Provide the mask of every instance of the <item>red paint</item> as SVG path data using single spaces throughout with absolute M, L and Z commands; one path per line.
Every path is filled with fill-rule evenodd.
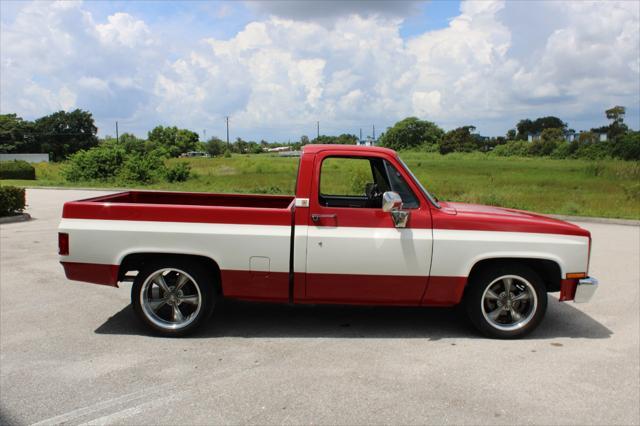
M 578 282 L 578 279 L 562 279 L 560 282 L 561 285 L 560 290 L 560 294 L 559 301 L 569 301 L 574 300 Z
M 322 161 L 329 157 L 343 156 L 348 157 L 356 157 L 366 155 L 367 158 L 380 158 L 386 160 L 395 167 L 415 194 L 419 194 L 420 207 L 411 210 L 411 215 L 407 224 L 407 228 L 416 229 L 431 229 L 431 217 L 430 204 L 421 197 L 421 193 L 411 178 L 406 174 L 404 169 L 398 161 L 394 151 L 384 148 L 378 148 L 347 146 L 321 145 L 312 150 L 317 152 L 312 166 L 307 163 L 303 163 L 314 172 L 310 177 L 310 186 L 308 194 L 309 202 L 308 216 L 315 214 L 323 216 L 332 216 L 315 223 L 308 219 L 307 223 L 312 226 L 351 227 L 382 228 L 395 228 L 390 214 L 378 208 L 361 208 L 327 207 L 319 204 L 319 191 L 321 167 Z
M 317 303 L 352 303 L 375 304 L 404 305 L 418 305 L 424 292 L 427 281 L 427 276 L 362 275 L 344 274 L 329 274 L 307 273 L 306 278 L 307 283 L 305 301 Z
M 257 273 L 251 271 L 231 270 L 223 270 L 221 273 L 221 280 L 224 297 L 237 298 L 247 300 L 259 300 L 266 301 L 287 302 L 289 297 L 289 272 L 281 272 Z
M 112 265 L 85 263 L 65 262 L 61 262 L 64 269 L 66 277 L 71 280 L 88 282 L 91 283 L 117 287 L 119 265 Z
M 589 231 L 567 222 L 524 211 L 487 206 L 459 203 L 448 203 L 442 202 L 443 211 L 433 208 L 432 212 L 433 224 L 434 229 L 468 230 L 537 233 L 571 235 L 590 237 Z
M 431 276 L 429 278 L 427 288 L 422 299 L 422 305 L 427 306 L 452 306 L 461 302 L 464 291 L 467 281 L 467 277 L 455 277 Z
M 132 191 L 85 200 L 65 203 L 62 218 L 143 221 L 206 223 L 241 224 L 275 225 L 290 226 L 293 203 L 293 197 L 254 195 L 229 195 L 159 192 L 138 192 Z
M 61 255 L 69 255 L 69 237 L 68 233 L 58 233 L 58 240 L 59 250 L 58 254 Z

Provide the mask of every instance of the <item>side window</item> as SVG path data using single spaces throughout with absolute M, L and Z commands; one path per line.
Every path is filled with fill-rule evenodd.
M 366 158 L 348 157 L 328 157 L 323 160 L 320 172 L 319 203 L 326 207 L 374 208 L 377 203 L 381 204 L 381 200 L 376 199 L 376 179 L 372 165 L 372 160 Z
M 374 181 L 370 163 L 368 159 L 360 158 L 351 158 L 329 157 L 322 162 L 320 181 L 320 194 L 324 196 L 339 196 L 364 197 L 366 184 Z
M 419 202 L 417 198 L 402 176 L 394 166 L 385 160 L 384 164 L 388 177 L 391 190 L 399 194 L 403 202 L 403 208 L 410 209 L 419 208 Z

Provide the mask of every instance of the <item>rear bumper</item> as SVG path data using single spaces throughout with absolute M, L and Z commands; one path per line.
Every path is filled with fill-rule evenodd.
M 599 283 L 597 279 L 592 277 L 581 279 L 567 279 L 561 281 L 560 301 L 568 301 L 572 300 L 576 303 L 585 303 L 590 301 L 596 290 Z
M 71 280 L 80 281 L 97 284 L 117 287 L 119 267 L 118 265 L 111 265 L 84 263 L 68 262 L 61 262 L 65 272 L 66 277 Z

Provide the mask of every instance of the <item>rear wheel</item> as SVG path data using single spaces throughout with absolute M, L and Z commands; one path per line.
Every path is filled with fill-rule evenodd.
M 210 316 L 214 307 L 215 297 L 213 275 L 197 262 L 179 261 L 158 261 L 143 267 L 134 281 L 131 296 L 132 304 L 137 315 L 141 321 L 156 333 L 167 336 L 181 336 L 191 332 Z
M 469 291 L 465 299 L 467 314 L 476 328 L 489 337 L 506 339 L 522 337 L 535 329 L 542 320 L 546 311 L 547 303 L 546 287 L 538 275 L 527 266 L 515 264 L 510 264 L 488 268 L 471 278 Z

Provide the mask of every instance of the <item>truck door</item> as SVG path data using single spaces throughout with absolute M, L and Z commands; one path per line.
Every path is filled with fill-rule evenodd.
M 432 245 L 431 214 L 427 201 L 418 197 L 419 192 L 394 159 L 383 155 L 374 155 L 369 153 L 365 156 L 347 155 L 342 151 L 333 155 L 329 152 L 321 152 L 316 155 L 312 187 L 310 192 L 307 249 L 306 284 L 305 299 L 316 302 L 329 302 L 399 304 L 406 305 L 419 304 L 427 284 L 430 268 Z M 405 228 L 396 227 L 390 213 L 382 211 L 382 196 L 385 191 L 395 191 L 402 197 L 403 207 L 410 215 Z

